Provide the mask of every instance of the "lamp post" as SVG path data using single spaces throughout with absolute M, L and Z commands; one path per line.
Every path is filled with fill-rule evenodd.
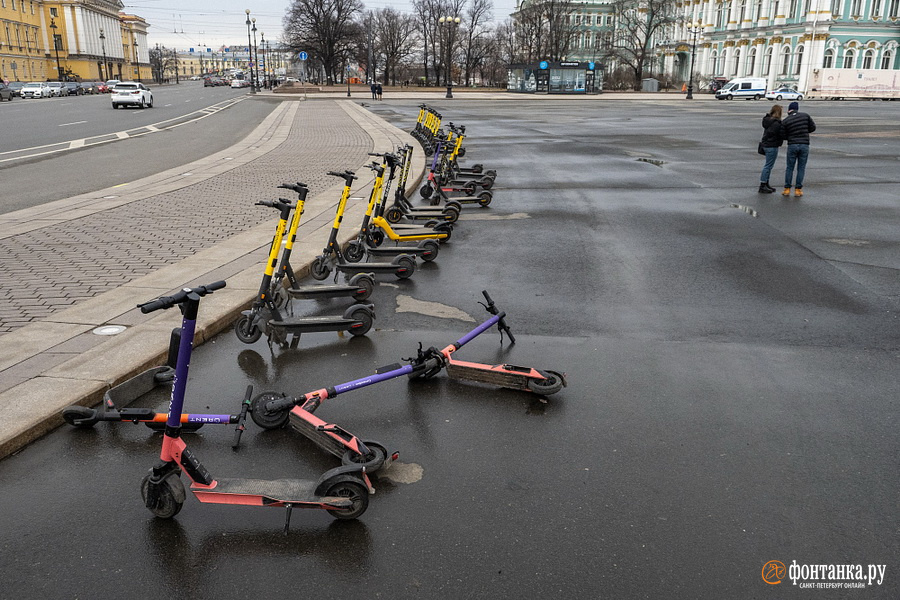
M 440 17 L 438 20 L 442 30 L 446 27 L 446 40 L 447 44 L 446 61 L 446 81 L 447 89 L 446 98 L 453 98 L 452 91 L 452 70 L 451 65 L 452 45 L 453 31 L 460 23 L 460 17 Z
M 53 31 L 53 40 L 56 57 L 57 68 L 58 74 L 58 80 L 61 81 L 63 80 L 63 75 L 62 70 L 60 65 L 59 52 L 59 45 L 57 36 L 56 32 L 57 26 L 54 19 L 51 18 L 51 22 L 49 26 Z
M 251 26 L 250 9 L 246 9 L 245 12 L 247 17 L 246 22 L 248 34 L 248 62 L 250 70 L 251 86 L 250 94 L 255 94 L 254 76 L 253 73 L 253 59 L 251 39 Z M 255 17 L 252 21 L 255 22 Z
M 257 29 L 255 24 L 257 19 L 252 18 L 253 45 L 254 61 L 256 72 L 256 77 L 253 82 L 253 86 L 258 93 L 260 91 L 259 82 L 259 60 L 257 43 L 256 38 L 256 33 Z
M 263 49 L 264 54 L 262 62 L 263 69 L 262 82 L 262 87 L 268 87 L 266 86 L 268 75 L 268 67 L 267 62 L 268 56 L 265 50 L 266 44 L 264 36 L 264 32 L 260 32 L 260 42 L 259 46 Z M 257 53 L 257 59 L 258 57 L 258 51 Z
M 691 57 L 689 75 L 689 83 L 688 85 L 686 99 L 693 99 L 693 85 L 694 63 L 695 56 L 697 35 L 702 32 L 703 25 L 701 21 L 698 20 L 688 23 L 686 31 L 692 36 Z
M 106 71 L 108 76 L 107 61 L 105 51 L 105 37 L 103 27 L 100 28 L 99 38 L 101 42 L 101 45 L 103 61 L 100 76 L 101 74 L 101 80 L 105 81 L 111 78 L 104 76 L 104 71 Z

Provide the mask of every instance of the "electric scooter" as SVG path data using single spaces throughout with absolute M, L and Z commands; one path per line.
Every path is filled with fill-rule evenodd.
M 426 200 L 430 200 L 432 205 L 436 205 L 442 202 L 446 203 L 452 200 L 461 203 L 477 203 L 483 207 L 489 206 L 492 199 L 492 193 L 488 190 L 482 191 L 475 196 L 475 186 L 466 186 L 464 195 L 457 195 L 451 196 L 446 192 L 453 191 L 454 187 L 445 187 L 440 184 L 439 164 L 444 147 L 444 142 L 440 141 L 436 143 L 436 148 L 426 182 L 419 190 L 421 196 Z
M 282 309 L 286 307 L 291 310 L 290 299 L 317 299 L 339 297 L 350 297 L 359 302 L 367 299 L 375 289 L 374 273 L 358 273 L 349 278 L 348 285 L 332 284 L 301 286 L 290 263 L 291 252 L 296 239 L 296 235 L 304 209 L 306 196 L 306 185 L 299 182 L 295 184 L 280 184 L 279 188 L 290 189 L 298 193 L 298 202 L 288 232 L 277 271 L 274 275 L 270 292 L 277 308 Z M 287 278 L 288 288 L 283 284 Z
M 375 318 L 374 308 L 373 304 L 355 304 L 346 309 L 342 316 L 300 317 L 284 317 L 274 302 L 274 294 L 271 293 L 273 278 L 286 225 L 291 211 L 294 207 L 285 198 L 277 201 L 260 201 L 255 204 L 277 209 L 280 214 L 280 220 L 272 241 L 262 280 L 257 297 L 249 310 L 243 311 L 233 327 L 239 340 L 245 343 L 255 343 L 265 332 L 270 343 L 285 344 L 290 335 L 297 341 L 301 333 L 335 331 L 348 331 L 355 336 L 365 335 L 371 328 Z M 297 188 L 299 197 L 295 213 L 295 221 L 299 220 L 308 190 L 305 186 Z
M 273 480 L 214 478 L 187 446 L 181 436 L 181 420 L 195 329 L 201 298 L 226 286 L 223 280 L 205 286 L 186 288 L 171 296 L 156 299 L 138 306 L 144 314 L 178 305 L 183 314 L 176 372 L 159 461 L 142 480 L 140 488 L 144 504 L 156 517 L 166 519 L 174 517 L 182 508 L 187 494 L 180 477 L 182 470 L 191 482 L 190 489 L 201 503 L 277 507 L 286 507 L 285 533 L 289 527 L 292 508 L 309 508 L 324 509 L 337 519 L 356 519 L 368 508 L 369 494 L 374 491 L 364 466 L 358 464 L 341 466 L 327 471 L 316 480 L 281 479 Z M 252 386 L 248 386 L 244 401 L 252 397 Z
M 463 186 L 473 183 L 478 187 L 489 190 L 493 185 L 496 178 L 496 171 L 491 170 L 487 172 L 463 172 L 457 162 L 457 158 L 460 154 L 464 137 L 465 126 L 456 127 L 452 122 L 448 124 L 448 133 L 445 146 L 451 150 L 443 157 L 441 165 L 441 181 L 443 185 Z
M 116 385 L 105 392 L 100 409 L 94 409 L 82 406 L 69 406 L 62 410 L 62 417 L 66 423 L 75 427 L 85 429 L 93 427 L 97 422 L 122 422 L 141 423 L 155 431 L 163 431 L 168 417 L 167 412 L 158 412 L 148 408 L 127 408 L 127 405 L 159 388 L 171 389 L 174 379 L 181 333 L 181 329 L 174 329 L 171 334 L 167 361 L 165 365 L 154 367 Z M 249 406 L 247 402 L 239 414 L 182 414 L 180 420 L 182 432 L 192 432 L 198 430 L 205 424 L 237 424 L 233 447 L 237 449 Z
M 380 204 L 380 199 L 389 193 L 389 185 L 397 168 L 398 156 L 389 153 L 383 154 L 370 153 L 371 156 L 379 156 L 383 158 L 383 164 L 373 163 L 367 166 L 376 173 L 372 188 L 367 206 L 357 238 L 349 243 L 345 251 L 345 258 L 351 262 L 360 262 L 364 257 L 381 256 L 394 256 L 400 254 L 409 254 L 418 256 L 428 263 L 436 259 L 439 251 L 439 243 L 434 239 L 438 236 L 436 227 L 434 235 L 419 239 L 418 246 L 380 246 L 385 234 L 370 227 L 376 206 Z M 390 175 L 387 186 L 384 181 L 386 168 L 390 168 Z M 447 223 L 445 227 L 453 227 Z
M 456 223 L 463 206 L 455 201 L 450 201 L 443 207 L 439 209 L 427 207 L 415 207 L 405 198 L 405 190 L 413 154 L 413 146 L 407 144 L 398 148 L 402 166 L 397 186 L 395 191 L 393 204 L 384 211 L 384 217 L 390 224 L 398 224 L 402 221 L 438 221 L 445 220 L 451 223 Z
M 334 270 L 345 274 L 350 273 L 368 272 L 375 273 L 393 273 L 398 279 L 406 279 L 412 276 L 415 271 L 415 259 L 407 253 L 396 256 L 390 263 L 365 263 L 355 264 L 347 261 L 337 241 L 339 230 L 349 196 L 352 183 L 357 178 L 352 171 L 345 171 L 341 173 L 330 171 L 329 175 L 345 179 L 345 183 L 341 198 L 337 206 L 335 218 L 326 246 L 321 254 L 314 259 L 310 267 L 310 274 L 314 279 L 323 280 Z
M 478 302 L 493 316 L 455 342 L 440 350 L 431 348 L 428 354 L 432 356 L 437 355 L 443 357 L 442 367 L 446 368 L 448 376 L 452 378 L 490 384 L 505 388 L 531 392 L 544 396 L 553 395 L 567 385 L 565 374 L 556 371 L 531 368 L 508 364 L 489 365 L 457 360 L 453 357 L 454 353 L 467 343 L 496 324 L 501 334 L 501 343 L 504 332 L 509 338 L 511 343 L 515 344 L 515 338 L 505 320 L 506 312 L 500 312 L 486 290 L 482 292 L 487 304 Z M 430 378 L 440 372 L 440 368 L 417 373 L 412 377 Z
M 455 136 L 456 147 L 454 153 L 449 160 L 449 165 L 455 178 L 459 179 L 468 178 L 476 178 L 488 177 L 492 180 L 491 183 L 496 179 L 496 170 L 492 169 L 484 170 L 483 165 L 479 163 L 470 168 L 461 167 L 458 163 L 457 157 L 465 156 L 463 142 L 465 135 L 466 128 L 464 125 L 456 126 L 451 122 L 449 125 L 449 130 L 448 141 L 453 142 L 452 136 Z

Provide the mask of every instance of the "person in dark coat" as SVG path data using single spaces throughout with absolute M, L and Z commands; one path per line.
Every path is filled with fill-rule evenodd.
M 766 115 L 762 118 L 762 125 L 764 133 L 760 142 L 765 152 L 765 162 L 760 177 L 759 193 L 772 193 L 776 190 L 769 185 L 770 174 L 778 156 L 779 148 L 783 143 L 784 137 L 782 122 L 782 116 L 783 110 L 781 105 L 775 104 Z
M 372 96 L 372 100 L 377 99 L 377 89 L 376 84 L 377 83 L 373 82 L 370 85 L 370 89 Z
M 376 86 L 376 95 L 378 100 L 382 100 L 383 88 L 381 83 L 377 83 Z
M 801 197 L 806 166 L 809 153 L 810 139 L 810 133 L 816 132 L 816 126 L 812 118 L 807 114 L 799 111 L 799 102 L 791 102 L 788 111 L 788 115 L 782 122 L 785 138 L 787 142 L 787 161 L 783 196 L 790 196 L 793 183 L 795 197 Z M 797 170 L 796 182 L 792 182 L 793 178 L 795 165 Z

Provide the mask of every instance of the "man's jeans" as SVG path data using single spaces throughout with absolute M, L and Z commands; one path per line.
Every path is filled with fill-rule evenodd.
M 785 176 L 785 188 L 791 188 L 795 162 L 797 166 L 796 189 L 802 188 L 809 151 L 809 144 L 789 144 L 787 148 L 787 160 Z
M 777 147 L 764 147 L 765 155 L 765 163 L 760 176 L 760 182 L 768 184 L 771 172 L 778 156 L 779 148 Z

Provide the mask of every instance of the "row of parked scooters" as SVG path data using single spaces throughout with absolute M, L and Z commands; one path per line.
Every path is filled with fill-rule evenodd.
M 249 385 L 236 414 L 200 414 L 183 412 L 196 321 L 202 298 L 227 285 L 221 280 L 137 305 L 144 314 L 177 306 L 182 311 L 182 327 L 173 331 L 167 364 L 146 371 L 108 390 L 100 409 L 72 406 L 63 411 L 64 420 L 75 427 L 90 428 L 100 421 L 141 423 L 164 433 L 160 460 L 141 481 L 141 495 L 146 506 L 157 518 L 171 518 L 180 511 L 187 497 L 180 473 L 187 475 L 191 491 L 200 502 L 286 508 L 285 529 L 287 533 L 293 508 L 322 508 L 338 519 L 355 519 L 365 512 L 374 489 L 372 475 L 389 466 L 400 455 L 383 444 L 361 438 L 315 414 L 325 399 L 403 376 L 427 380 L 445 370 L 450 377 L 550 396 L 567 384 L 563 373 L 507 364 L 486 364 L 457 360 L 454 355 L 462 346 L 495 326 L 512 344 L 516 340 L 501 311 L 486 290 L 482 293 L 488 318 L 461 338 L 441 348 L 419 346 L 415 357 L 379 369 L 366 377 L 297 395 L 269 391 L 255 396 Z M 376 174 L 359 234 L 343 249 L 337 240 L 355 174 L 350 171 L 328 173 L 345 181 L 326 248 L 310 265 L 310 275 L 319 281 L 335 273 L 335 284 L 302 285 L 289 262 L 309 188 L 303 183 L 279 185 L 298 194 L 295 202 L 284 199 L 256 203 L 277 210 L 279 217 L 257 298 L 234 325 L 239 340 L 253 344 L 265 334 L 270 345 L 295 347 L 302 332 L 347 331 L 354 335 L 366 335 L 375 320 L 374 307 L 368 300 L 375 289 L 376 274 L 390 274 L 402 279 L 414 275 L 417 257 L 429 262 L 437 258 L 441 243 L 448 241 L 465 201 L 487 205 L 467 189 L 454 191 L 457 159 L 463 152 L 464 129 L 450 125 L 445 133 L 440 127 L 440 115 L 423 105 L 413 135 L 434 157 L 429 177 L 431 207 L 415 207 L 404 195 L 414 147 L 406 144 L 392 153 L 371 154 L 379 159 L 367 166 Z M 286 479 L 270 480 L 214 478 L 187 446 L 181 434 L 209 424 L 235 425 L 232 447 L 238 449 L 248 413 L 259 427 L 276 430 L 287 424 L 342 462 L 315 480 Z M 355 302 L 341 316 L 295 317 L 290 314 L 295 298 L 350 297 Z M 168 412 L 127 406 L 160 386 L 172 388 Z M 391 201 L 390 191 L 395 177 L 399 179 Z M 337 284 L 338 274 L 343 274 L 346 282 Z M 366 262 L 390 257 L 390 262 Z

